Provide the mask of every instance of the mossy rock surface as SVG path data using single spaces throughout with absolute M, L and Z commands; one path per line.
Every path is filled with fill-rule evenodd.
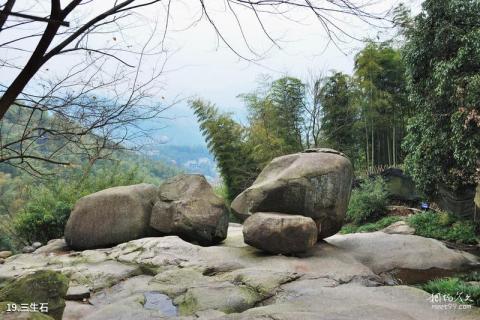
M 0 289 L 0 301 L 11 301 L 18 304 L 44 303 L 48 303 L 48 312 L 47 314 L 55 319 L 61 319 L 65 305 L 65 299 L 69 281 L 67 277 L 58 272 L 47 270 L 42 270 L 31 274 L 20 277 L 20 278 L 8 281 L 2 289 Z
M 179 314 L 183 316 L 192 315 L 199 311 L 212 310 L 218 310 L 225 313 L 240 313 L 253 307 L 264 298 L 263 296 L 257 292 L 246 286 L 237 286 L 227 283 L 204 287 L 189 288 L 185 294 L 175 299 L 174 302 L 178 307 Z

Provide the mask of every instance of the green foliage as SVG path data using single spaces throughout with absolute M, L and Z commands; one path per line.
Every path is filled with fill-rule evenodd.
M 471 221 L 465 220 L 461 220 L 452 214 L 443 212 L 439 213 L 432 211 L 428 211 L 412 215 L 407 222 L 416 230 L 415 233 L 420 236 L 461 243 L 470 244 L 477 244 L 477 238 L 475 232 L 475 224 Z
M 228 202 L 228 190 L 225 184 L 222 181 L 222 183 L 214 185 L 213 187 L 214 193 L 218 196 L 222 198 Z
M 264 84 L 263 90 L 258 90 L 254 93 L 241 95 L 249 111 L 249 125 L 247 129 L 247 142 L 250 147 L 253 158 L 259 165 L 262 168 L 274 158 L 283 155 L 298 152 L 304 149 L 306 143 L 303 133 L 305 93 L 305 85 L 298 79 L 290 77 L 284 77 L 270 83 Z
M 468 273 L 461 276 L 459 277 L 464 281 L 473 281 L 480 282 L 480 271 L 475 271 Z
M 214 105 L 198 100 L 192 101 L 191 106 L 196 116 L 209 149 L 214 155 L 227 189 L 227 198 L 231 201 L 240 193 L 251 185 L 262 169 L 275 157 L 303 150 L 302 137 L 303 110 L 305 94 L 305 86 L 299 79 L 288 77 L 284 77 L 266 85 L 266 91 L 241 95 L 249 110 L 248 126 L 243 126 L 233 120 L 230 114 L 221 113 Z
M 438 183 L 442 183 L 454 190 L 473 185 L 480 180 L 477 160 L 480 158 L 480 124 L 478 120 L 480 93 L 480 28 L 478 24 L 480 13 L 480 3 L 475 0 L 426 0 L 423 4 L 423 10 L 404 31 L 407 41 L 404 51 L 410 99 L 413 103 L 415 116 L 410 119 L 407 137 L 403 145 L 408 155 L 405 161 L 408 172 L 412 176 L 423 191 L 430 195 L 434 193 Z
M 66 295 L 69 285 L 69 278 L 65 275 L 58 271 L 46 270 L 38 270 L 33 273 L 24 275 L 14 279 L 10 279 L 3 283 L 0 292 L 0 301 L 10 301 L 19 304 L 29 304 L 33 302 L 40 303 L 39 301 L 43 301 L 42 303 L 48 304 L 48 310 L 47 314 L 51 316 L 55 319 L 61 319 L 65 306 L 64 298 Z
M 249 126 L 246 130 L 246 142 L 250 147 L 252 159 L 262 167 L 266 166 L 273 158 L 293 151 L 277 133 L 277 129 L 279 125 L 276 116 L 277 111 L 272 101 L 262 94 L 255 93 L 255 94 L 242 95 L 243 100 L 247 104 L 249 112 Z
M 227 114 L 221 114 L 215 106 L 200 100 L 191 101 L 191 106 L 194 111 L 200 125 L 200 129 L 205 137 L 208 147 L 215 157 L 227 189 L 227 199 L 232 200 L 252 183 L 259 171 L 257 163 L 252 159 L 249 147 L 246 143 L 245 134 L 245 129 L 237 123 Z
M 285 145 L 291 149 L 284 151 L 290 153 L 303 150 L 302 137 L 303 114 L 305 95 L 305 86 L 299 79 L 291 77 L 282 77 L 272 83 L 267 97 L 272 103 L 274 107 L 273 112 L 269 115 L 275 120 L 275 135 L 284 141 Z
M 353 233 L 372 232 L 381 230 L 398 221 L 403 220 L 397 216 L 386 216 L 375 222 L 365 224 L 359 226 L 351 223 L 343 226 L 340 233 L 345 234 Z
M 0 251 L 4 251 L 6 250 L 10 251 L 13 250 L 13 247 L 11 239 L 5 234 L 0 234 Z
M 52 199 L 52 194 L 43 194 L 44 198 L 36 202 L 29 203 L 24 212 L 23 212 L 16 217 L 15 224 L 15 229 L 19 236 L 30 242 L 37 241 L 44 243 L 51 239 L 62 237 L 65 225 L 73 205 L 68 203 L 60 202 L 55 199 Z
M 471 304 L 476 306 L 480 306 L 480 286 L 467 283 L 458 278 L 446 278 L 442 279 L 438 279 L 432 280 L 425 284 L 421 286 L 422 289 L 430 293 L 435 294 L 447 295 L 454 298 L 456 303 L 463 304 Z
M 378 177 L 374 180 L 368 179 L 361 184 L 359 188 L 353 190 L 347 211 L 347 220 L 357 225 L 359 225 L 371 221 L 373 221 L 384 215 L 386 211 L 386 207 L 388 203 L 388 193 L 385 188 L 385 183 L 382 178 Z
M 346 153 L 353 161 L 358 148 L 356 148 L 357 142 L 355 123 L 357 116 L 356 110 L 353 104 L 354 84 L 351 78 L 345 74 L 338 72 L 325 79 L 319 93 L 319 100 L 322 106 L 323 115 L 321 123 L 321 130 L 325 146 Z
M 135 169 L 126 170 L 121 166 L 111 166 L 97 169 L 91 174 L 86 177 L 78 173 L 41 185 L 33 186 L 29 192 L 29 199 L 25 205 L 24 209 L 17 214 L 14 219 L 14 228 L 18 236 L 30 243 L 34 241 L 39 241 L 45 244 L 49 239 L 59 238 L 63 236 L 65 225 L 76 201 L 83 196 L 114 186 L 127 185 L 138 183 L 143 180 Z
M 62 137 L 47 134 L 28 143 L 29 154 L 44 158 L 55 152 L 55 158 L 73 164 L 68 166 L 62 166 L 33 161 L 13 166 L 14 162 L 0 163 L 0 232 L 2 245 L 17 248 L 29 242 L 37 240 L 44 242 L 52 238 L 62 237 L 65 223 L 73 205 L 79 198 L 87 194 L 113 186 L 144 182 L 157 183 L 180 172 L 178 168 L 143 156 L 136 152 L 125 150 L 123 146 L 101 140 L 101 145 L 95 145 L 95 149 L 88 143 L 80 151 L 78 144 Z M 12 107 L 1 122 L 2 134 L 6 137 L 5 141 L 16 140 L 23 136 L 26 123 L 31 123 L 27 128 L 42 127 L 55 127 L 52 121 L 60 120 L 52 116 L 24 113 L 24 108 Z M 82 138 L 83 142 L 91 142 L 99 138 L 92 134 Z M 12 145 L 7 149 L 18 155 L 17 145 Z M 101 149 L 108 144 L 107 150 Z M 78 129 L 77 124 L 71 124 Z M 28 165 L 34 163 L 34 168 Z
M 356 102 L 358 108 L 359 120 L 357 124 L 359 141 L 361 146 L 360 150 L 365 150 L 363 159 L 368 168 L 378 165 L 395 165 L 403 160 L 403 155 L 400 148 L 404 133 L 403 129 L 408 116 L 411 112 L 407 97 L 405 74 L 405 66 L 401 58 L 400 51 L 394 48 L 391 43 L 379 43 L 370 42 L 355 56 L 355 80 L 357 85 Z

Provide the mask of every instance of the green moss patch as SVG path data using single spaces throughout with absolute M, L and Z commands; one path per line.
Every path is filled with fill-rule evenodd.
M 42 270 L 7 282 L 0 291 L 0 301 L 11 301 L 18 304 L 29 304 L 34 303 L 38 304 L 43 303 L 48 303 L 48 315 L 49 315 L 56 319 L 61 319 L 65 305 L 64 298 L 68 289 L 68 285 L 69 281 L 67 277 L 58 272 L 46 270 Z

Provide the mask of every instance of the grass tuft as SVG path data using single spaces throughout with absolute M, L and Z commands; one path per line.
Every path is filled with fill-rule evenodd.
M 419 287 L 428 292 L 433 294 L 437 294 L 446 295 L 454 298 L 456 303 L 463 304 L 470 304 L 476 306 L 480 306 L 480 286 L 471 284 L 462 280 L 458 278 L 446 278 L 440 279 L 432 280 Z
M 433 211 L 428 211 L 413 215 L 408 219 L 408 223 L 416 230 L 415 235 L 453 242 L 467 244 L 477 244 L 477 236 L 475 230 L 475 224 L 471 221 L 461 219 L 452 214 L 443 212 L 438 213 Z
M 354 224 L 350 224 L 344 225 L 340 231 L 340 233 L 345 234 L 353 233 L 370 232 L 378 231 L 383 229 L 394 223 L 399 221 L 403 219 L 397 216 L 387 216 L 375 222 L 369 223 L 362 225 L 358 226 Z

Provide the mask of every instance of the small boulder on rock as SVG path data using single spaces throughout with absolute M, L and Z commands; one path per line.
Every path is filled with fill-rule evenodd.
M 278 212 L 290 214 L 297 214 L 312 218 L 318 225 L 320 239 L 333 235 L 339 231 L 343 223 L 350 196 L 353 176 L 353 168 L 351 162 L 340 152 L 330 149 L 310 149 L 303 152 L 282 156 L 274 159 L 265 167 L 251 187 L 242 192 L 232 203 L 231 207 L 233 212 L 239 219 L 244 220 L 256 212 Z
M 25 246 L 22 248 L 22 252 L 25 253 L 31 253 L 35 251 L 35 248 L 32 246 Z
M 70 250 L 65 240 L 66 239 L 52 239 L 45 245 L 35 250 L 35 254 L 46 254 L 55 253 L 66 252 Z
M 158 194 L 159 201 L 154 205 L 150 221 L 150 226 L 156 230 L 164 234 L 177 235 L 189 241 L 196 241 L 203 245 L 211 245 L 222 241 L 227 237 L 228 221 L 228 211 L 223 200 L 214 194 L 212 187 L 202 175 L 189 174 L 185 174 L 174 177 L 160 186 Z
M 157 187 L 150 184 L 138 184 L 136 185 L 115 187 L 100 191 L 84 197 L 78 200 L 68 220 L 65 230 L 65 239 L 68 245 L 73 249 L 80 250 L 111 246 L 150 235 L 149 222 L 153 204 L 157 201 Z
M 243 231 L 244 239 L 245 243 L 262 250 L 270 253 L 283 254 L 299 253 L 304 252 L 314 246 L 317 241 L 318 230 L 316 225 L 312 218 L 299 215 L 284 214 L 276 213 L 265 213 L 256 213 L 251 216 L 244 222 Z
M 69 287 L 65 298 L 67 300 L 76 300 L 80 301 L 84 299 L 86 299 L 90 297 L 90 288 L 84 285 L 75 285 Z
M 12 252 L 10 251 L 0 251 L 0 258 L 5 259 L 11 256 L 12 256 Z
M 36 249 L 40 248 L 42 245 L 42 243 L 38 242 L 34 242 L 32 245 L 33 248 Z

